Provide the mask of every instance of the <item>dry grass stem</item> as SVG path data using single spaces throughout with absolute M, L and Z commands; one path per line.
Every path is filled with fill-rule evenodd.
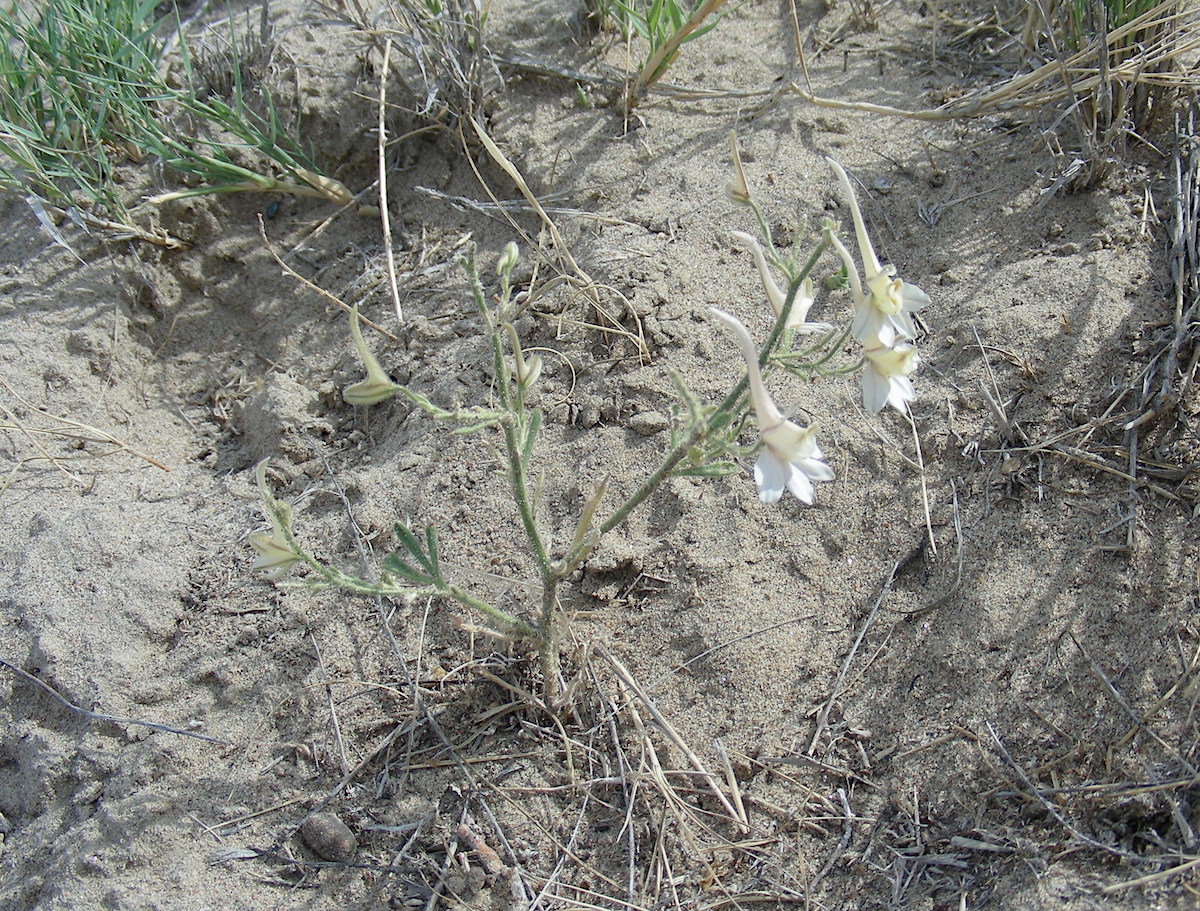
M 1106 53 L 1098 54 L 1094 47 L 1085 47 L 1062 59 L 1055 59 L 1027 73 L 933 109 L 907 110 L 872 103 L 852 102 L 821 97 L 792 83 L 787 90 L 809 103 L 821 107 L 935 122 L 982 117 L 1013 110 L 1041 112 L 1083 95 L 1099 92 L 1114 83 L 1129 87 L 1148 86 L 1185 90 L 1198 87 L 1200 79 L 1195 71 L 1172 65 L 1192 58 L 1200 48 L 1200 29 L 1195 28 L 1197 14 L 1192 4 L 1181 4 L 1168 0 L 1106 35 Z M 1153 40 L 1116 66 L 1109 63 L 1111 57 L 1137 34 L 1153 32 Z
M 471 123 L 475 134 L 493 160 L 511 179 L 541 221 L 565 267 L 574 276 L 573 281 L 579 293 L 583 294 L 599 313 L 603 314 L 616 326 L 614 330 L 634 341 L 638 346 L 639 355 L 648 362 L 649 351 L 641 331 L 640 319 L 638 323 L 639 330 L 637 336 L 621 327 L 617 321 L 606 313 L 599 295 L 597 283 L 577 263 L 555 224 L 514 164 L 507 158 L 484 128 L 473 119 Z M 468 158 L 478 180 L 494 203 L 498 205 L 499 201 L 479 172 L 472 159 Z M 466 145 L 466 138 L 462 137 L 463 144 Z
M 285 274 L 293 278 L 348 314 L 352 313 L 353 308 L 335 296 L 298 273 L 284 262 L 277 253 L 267 237 L 265 231 L 265 226 L 260 215 L 259 222 L 260 235 L 266 248 L 271 256 Z M 398 341 L 396 336 L 383 327 L 364 316 L 360 314 L 359 319 L 361 323 L 367 325 L 392 342 Z
M 54 688 L 37 677 L 0 658 L 0 666 L 4 667 L 46 692 L 67 709 L 91 720 L 106 722 L 119 725 L 133 725 L 226 746 L 230 745 L 229 741 L 202 734 L 196 731 L 177 728 L 163 724 L 87 710 L 73 703 Z
M 621 662 L 603 647 L 596 650 L 609 664 L 623 685 L 645 708 L 660 729 L 693 767 L 726 811 L 731 819 L 738 822 L 743 833 L 747 831 L 748 822 L 743 812 L 739 813 L 729 797 L 719 785 L 716 778 L 706 769 L 699 759 Z
M 81 457 L 54 457 L 36 439 L 40 435 L 75 440 L 82 444 L 93 443 L 116 447 L 109 453 L 90 453 L 82 458 L 101 458 L 121 452 L 126 452 L 163 471 L 170 471 L 169 467 L 159 460 L 128 445 L 112 435 L 91 425 L 54 415 L 31 403 L 19 394 L 4 380 L 0 378 L 0 383 L 9 394 L 32 412 L 62 426 L 47 428 L 32 428 L 22 421 L 7 407 L 0 404 L 0 408 L 12 423 L 8 425 L 0 425 L 0 430 L 14 430 L 23 434 L 45 460 L 53 464 L 75 483 L 81 483 L 82 479 L 65 469 L 60 462 L 74 460 Z
M 390 36 L 384 41 L 383 62 L 380 75 L 378 99 L 377 146 L 379 204 L 382 232 L 382 240 L 385 253 L 389 286 L 395 310 L 398 327 L 403 325 L 403 316 L 396 273 L 390 218 L 390 207 L 387 190 L 387 173 L 388 169 L 386 156 L 387 142 L 386 119 L 386 87 L 392 44 Z
M 819 743 L 828 727 L 828 720 L 831 711 L 841 693 L 851 666 L 867 634 L 874 622 L 899 572 L 911 557 L 909 557 L 895 563 L 878 596 L 840 668 L 828 698 L 817 713 L 813 736 L 804 754 L 808 757 L 814 757 Z

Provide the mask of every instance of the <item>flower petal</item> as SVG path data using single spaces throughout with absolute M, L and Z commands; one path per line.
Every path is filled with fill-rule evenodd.
M 814 494 L 813 486 L 810 479 L 802 469 L 794 464 L 788 464 L 789 474 L 787 480 L 787 488 L 799 500 L 807 505 L 812 505 Z
M 890 378 L 887 402 L 902 412 L 907 411 L 907 403 L 915 399 L 915 389 L 910 379 L 905 376 L 894 376 Z
M 754 478 L 759 491 L 760 500 L 765 504 L 770 505 L 780 501 L 791 466 L 780 461 L 768 448 L 763 448 L 754 468 Z
M 874 364 L 868 361 L 863 371 L 863 395 L 864 405 L 870 414 L 878 414 L 888 402 L 891 391 L 889 380 L 876 370 Z
M 785 462 L 794 462 L 800 459 L 812 457 L 816 446 L 813 428 L 804 428 L 791 421 L 784 421 L 774 427 L 762 431 L 761 435 L 764 442 L 778 459 Z
M 904 310 L 907 312 L 915 312 L 921 310 L 930 303 L 930 299 L 926 293 L 920 288 L 904 281 L 901 293 L 904 304 Z
M 806 277 L 797 290 L 789 317 L 785 328 L 798 329 L 807 326 L 806 319 L 808 314 L 815 302 L 815 297 L 813 289 L 813 283 L 811 277 Z
M 870 303 L 869 299 L 865 299 L 857 306 L 851 329 L 852 336 L 861 341 L 874 337 L 879 338 L 881 344 L 889 346 L 894 339 L 884 340 L 883 335 L 887 333 L 894 336 L 894 331 L 881 312 Z
M 797 467 L 810 479 L 816 481 L 828 482 L 835 479 L 835 475 L 832 469 L 824 462 L 816 458 L 812 458 L 796 463 Z
M 270 580 L 278 579 L 288 567 L 301 559 L 286 543 L 271 537 L 261 534 L 255 534 L 250 537 L 250 545 L 258 555 L 252 564 L 251 569 L 255 571 L 266 571 L 266 578 Z

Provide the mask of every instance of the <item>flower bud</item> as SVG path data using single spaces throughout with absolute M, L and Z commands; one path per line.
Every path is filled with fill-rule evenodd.
M 516 243 L 510 241 L 504 248 L 497 262 L 496 269 L 497 275 L 507 280 L 511 275 L 513 269 L 517 263 L 519 258 L 519 248 Z
M 351 310 L 351 335 L 357 351 L 367 373 L 366 380 L 347 386 L 343 392 L 343 397 L 346 402 L 353 405 L 366 405 L 375 404 L 390 398 L 400 388 L 389 379 L 365 343 L 359 325 L 359 314 L 357 305 Z
M 751 200 L 751 195 L 742 165 L 738 148 L 736 132 L 731 129 L 729 136 L 732 163 L 734 171 L 734 177 L 727 187 L 727 194 L 732 201 L 739 204 L 749 204 Z

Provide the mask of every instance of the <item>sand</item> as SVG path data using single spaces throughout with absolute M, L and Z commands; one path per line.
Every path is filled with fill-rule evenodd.
M 457 257 L 474 249 L 488 294 L 501 248 L 520 243 L 519 287 L 553 278 L 554 247 L 528 208 L 489 209 L 489 195 L 519 202 L 519 191 L 479 146 L 438 130 L 401 139 L 391 150 L 388 190 L 403 321 L 390 295 L 379 222 L 318 200 L 228 195 L 172 203 L 146 216 L 191 245 L 185 252 L 68 231 L 76 255 L 50 242 L 20 198 L 0 199 L 0 367 L 5 482 L 0 500 L 0 907 L 16 909 L 315 909 L 433 907 L 512 908 L 1194 908 L 1195 869 L 1124 888 L 1196 857 L 1196 573 L 1195 394 L 1139 428 L 1131 464 L 1129 430 L 1144 371 L 1173 329 L 1174 301 L 1167 255 L 1171 156 L 1133 142 L 1096 187 L 1045 194 L 1071 155 L 1052 155 L 1046 132 L 1058 116 L 931 123 L 820 109 L 772 90 L 800 77 L 786 10 L 751 1 L 682 52 L 671 83 L 746 96 L 652 97 L 627 119 L 616 90 L 501 64 L 479 116 L 557 223 L 565 248 L 602 289 L 602 312 L 564 285 L 538 296 L 517 328 L 546 364 L 533 396 L 546 420 L 534 457 L 539 519 L 561 549 L 594 485 L 610 477 L 609 505 L 636 488 L 668 448 L 674 370 L 703 401 L 717 401 L 742 374 L 738 352 L 707 308 L 732 311 L 761 339 L 770 320 L 753 262 L 729 232 L 755 229 L 749 212 L 728 199 L 728 132 L 736 127 L 749 184 L 781 243 L 812 244 L 826 215 L 852 237 L 848 207 L 823 159 L 832 155 L 852 173 L 881 257 L 926 292 L 912 426 L 898 411 L 865 412 L 857 375 L 769 379 L 781 406 L 817 426 L 835 482 L 817 485 L 815 504 L 760 502 L 746 462 L 727 478 L 674 478 L 606 540 L 563 592 L 565 673 L 579 678 L 570 710 L 547 712 L 532 654 L 453 602 L 315 590 L 303 568 L 273 583 L 251 571 L 250 534 L 266 530 L 253 470 L 265 458 L 273 491 L 294 506 L 296 533 L 320 560 L 367 575 L 395 548 L 394 521 L 437 526 L 451 576 L 514 611 L 533 610 L 539 590 L 492 430 L 462 437 L 399 398 L 365 409 L 344 404 L 340 390 L 362 378 L 344 312 L 280 269 L 268 244 L 297 272 L 388 330 L 365 335 L 388 374 L 448 408 L 492 401 L 492 360 Z M 831 40 L 806 60 L 817 95 L 916 109 L 992 80 L 997 31 L 956 46 L 944 21 L 935 61 L 929 8 L 907 3 L 880 8 L 870 31 L 842 7 L 801 6 L 800 25 Z M 357 192 L 374 181 L 379 54 L 358 37 L 278 3 L 274 83 L 329 171 Z M 627 65 L 623 43 L 582 35 L 572 6 L 538 1 L 493 9 L 491 49 L 577 71 L 608 74 Z M 390 136 L 420 127 L 412 95 L 391 84 Z M 845 322 L 849 296 L 821 289 L 811 318 Z M 174 187 L 146 166 L 129 166 L 129 187 Z M 124 446 L 98 442 L 62 418 L 96 427 Z M 1147 139 L 1170 153 L 1169 123 Z

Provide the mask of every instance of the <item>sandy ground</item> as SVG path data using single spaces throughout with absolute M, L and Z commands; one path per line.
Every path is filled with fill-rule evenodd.
M 1050 155 L 1043 131 L 1058 117 L 922 123 L 816 108 L 792 97 L 653 98 L 628 122 L 610 89 L 505 66 L 484 110 L 489 131 L 551 209 L 574 258 L 603 288 L 604 315 L 561 288 L 541 296 L 520 325 L 525 345 L 551 349 L 536 395 L 547 422 L 536 453 L 543 521 L 561 547 L 593 485 L 609 473 L 614 495 L 633 490 L 667 448 L 675 369 L 699 396 L 716 401 L 741 375 L 736 349 L 706 308 L 736 312 L 761 339 L 769 319 L 752 260 L 729 236 L 754 224 L 728 197 L 727 131 L 737 127 L 750 186 L 784 242 L 850 215 L 822 158 L 833 155 L 853 174 L 882 257 L 928 293 L 914 408 L 924 470 L 907 420 L 863 411 L 856 376 L 771 382 L 783 405 L 816 422 L 836 481 L 818 486 L 815 506 L 760 504 L 750 475 L 673 480 L 603 544 L 563 596 L 573 618 L 565 662 L 581 681 L 574 710 L 555 718 L 520 695 L 538 688 L 536 665 L 522 647 L 483 635 L 459 606 L 313 590 L 298 571 L 275 585 L 250 572 L 249 534 L 264 527 L 252 468 L 266 457 L 276 494 L 295 505 L 297 532 L 321 558 L 364 574 L 395 546 L 394 518 L 437 526 L 453 573 L 516 611 L 537 602 L 536 582 L 492 435 L 457 436 L 398 400 L 366 410 L 345 405 L 340 390 L 360 378 L 344 313 L 281 270 L 267 250 L 395 335 L 367 335 L 389 373 L 445 406 L 488 402 L 491 365 L 456 257 L 475 244 L 489 294 L 498 251 L 518 238 L 529 282 L 537 218 L 455 206 L 425 190 L 489 202 L 470 161 L 501 201 L 519 193 L 486 155 L 443 132 L 412 136 L 393 147 L 389 190 L 404 323 L 395 321 L 377 220 L 290 198 L 258 226 L 270 200 L 234 195 L 172 204 L 157 215 L 163 227 L 193 244 L 185 253 L 73 234 L 78 258 L 49 242 L 21 200 L 0 200 L 0 369 L 5 481 L 0 501 L 0 907 L 16 909 L 389 908 L 457 908 L 1195 908 L 1193 867 L 1126 889 L 1128 882 L 1196 862 L 1197 541 L 1193 529 L 1196 400 L 1141 428 L 1130 482 L 1128 412 L 1174 311 L 1166 254 L 1170 159 L 1136 143 L 1098 188 L 1043 197 L 1064 162 Z M 932 53 L 929 10 L 906 2 L 877 10 L 878 30 L 859 29 L 846 8 L 799 7 L 800 25 L 832 39 L 807 57 L 814 90 L 827 97 L 921 108 L 990 79 L 997 32 Z M 273 71 L 325 166 L 356 191 L 374 181 L 379 56 L 354 37 L 276 4 L 282 31 Z M 751 0 L 684 52 L 669 78 L 678 85 L 760 94 L 798 77 L 787 9 Z M 569 3 L 495 4 L 492 49 L 594 74 L 625 63 L 621 44 L 582 37 Z M 414 129 L 412 98 L 393 86 L 392 136 Z M 812 318 L 845 320 L 848 296 L 822 291 Z M 128 448 L 91 441 L 65 418 L 105 431 Z M 132 718 L 204 735 L 218 743 L 134 724 Z M 72 712 L 31 677 L 78 707 L 119 721 Z M 131 169 L 131 188 L 155 178 Z

